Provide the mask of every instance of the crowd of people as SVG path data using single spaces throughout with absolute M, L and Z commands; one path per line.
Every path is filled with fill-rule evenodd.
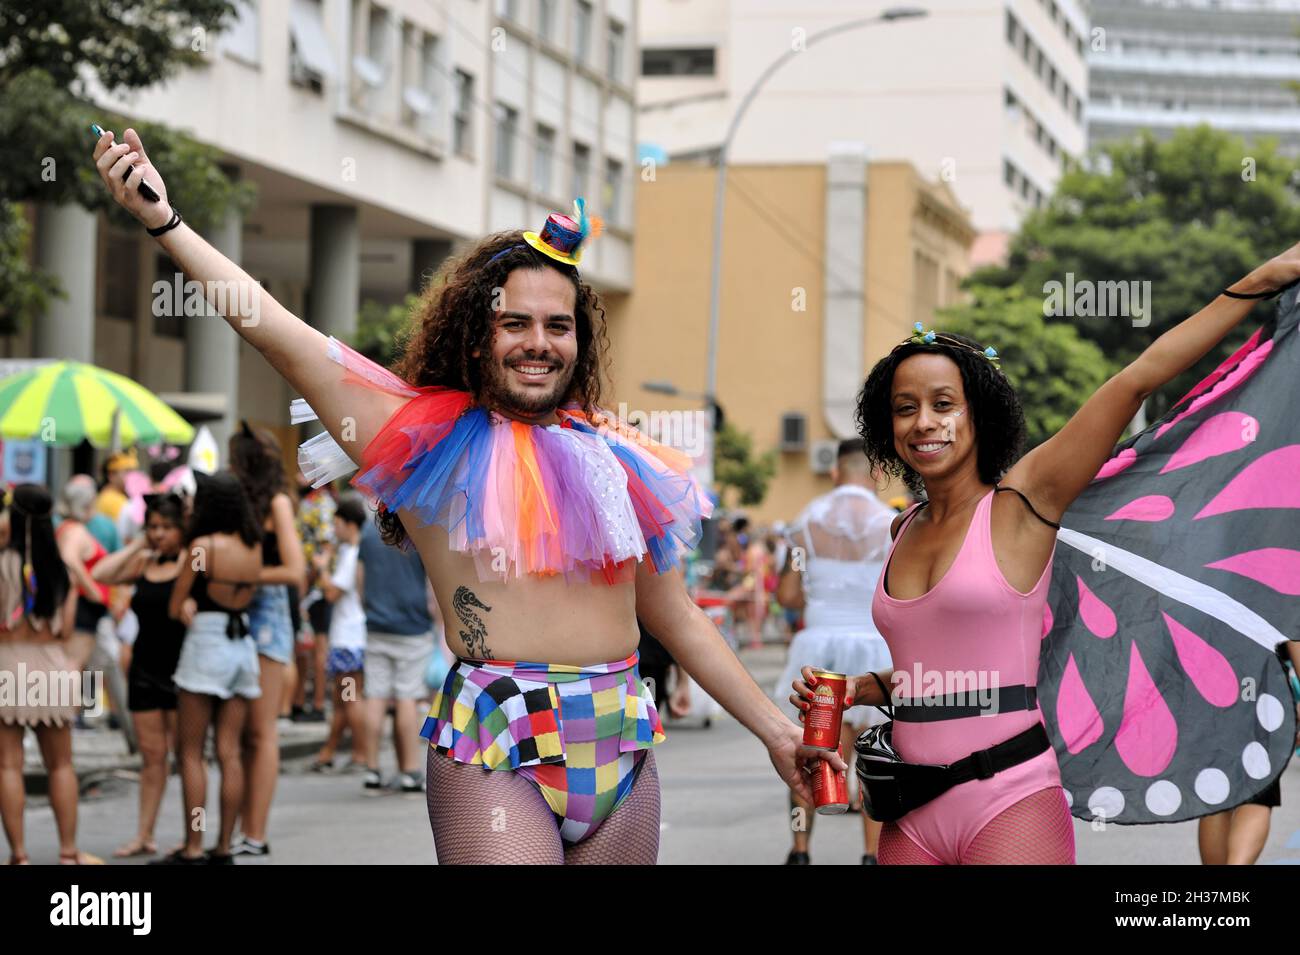
M 418 735 L 420 710 L 447 668 L 435 637 L 441 622 L 418 556 L 383 545 L 370 510 L 358 495 L 289 483 L 275 436 L 242 423 L 228 443 L 229 469 L 204 475 L 163 456 L 143 470 L 134 452 L 110 454 L 99 487 L 90 475 L 72 476 L 55 497 L 43 486 L 22 484 L 6 493 L 0 521 L 0 671 L 39 676 L 48 691 L 0 700 L 0 810 L 13 864 L 29 861 L 24 832 L 24 733 L 33 729 L 47 774 L 50 800 L 58 824 L 61 863 L 102 862 L 76 846 L 78 783 L 72 760 L 72 730 L 95 723 L 100 732 L 120 731 L 140 762 L 138 823 L 134 837 L 113 853 L 118 858 L 150 856 L 162 864 L 222 864 L 271 852 L 268 828 L 280 767 L 280 729 L 288 722 L 322 722 L 331 713 L 330 733 L 312 768 L 331 772 L 345 731 L 351 734 L 350 771 L 361 771 L 364 790 L 420 791 L 424 784 Z M 159 810 L 173 769 L 179 774 L 183 814 L 179 845 L 158 853 Z M 390 710 L 399 772 L 386 783 L 380 774 L 379 743 Z M 210 754 L 219 770 L 219 827 L 205 824 Z M 213 846 L 203 846 L 209 827 L 217 834 Z

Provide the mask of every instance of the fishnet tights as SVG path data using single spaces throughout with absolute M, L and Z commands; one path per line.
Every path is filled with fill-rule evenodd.
M 1021 800 L 997 815 L 980 830 L 959 862 L 964 865 L 1052 865 L 1075 864 L 1075 848 L 1073 823 L 1061 789 L 1054 787 L 1040 791 Z M 881 865 L 939 865 L 943 863 L 905 835 L 896 824 L 888 823 L 883 826 L 880 838 L 878 860 Z
M 430 747 L 427 766 L 427 802 L 439 864 L 656 864 L 660 830 L 660 787 L 652 753 L 646 751 L 639 776 L 627 798 L 591 835 L 573 847 L 563 844 L 554 815 L 540 793 L 528 780 L 514 772 L 490 771 L 456 762 Z

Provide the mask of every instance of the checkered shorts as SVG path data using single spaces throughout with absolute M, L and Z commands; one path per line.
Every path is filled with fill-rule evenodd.
M 490 770 L 518 771 L 535 785 L 555 815 L 562 839 L 570 844 L 581 841 L 615 810 L 631 789 L 642 753 L 666 738 L 651 693 L 639 678 L 636 653 L 622 661 L 585 667 L 525 662 L 461 660 L 449 673 L 441 691 L 436 694 L 421 733 L 439 751 L 458 761 Z

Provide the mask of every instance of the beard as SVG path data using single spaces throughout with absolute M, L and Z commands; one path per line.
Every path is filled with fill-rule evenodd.
M 483 363 L 483 402 L 491 407 L 527 417 L 535 417 L 551 413 L 564 401 L 576 370 L 576 362 L 566 367 L 556 358 L 531 359 L 527 357 L 510 361 L 509 365 L 490 359 Z M 552 373 L 553 380 L 550 388 L 543 390 L 518 388 L 511 382 L 511 366 L 521 363 L 549 365 L 557 370 Z

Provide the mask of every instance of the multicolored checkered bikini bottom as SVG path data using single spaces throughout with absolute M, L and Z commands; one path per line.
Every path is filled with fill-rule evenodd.
M 484 766 L 485 770 L 516 771 L 533 783 L 554 813 L 564 843 L 575 844 L 590 835 L 619 805 L 632 789 L 646 750 L 666 739 L 651 693 L 641 680 L 637 668 L 639 655 L 635 653 L 624 660 L 583 667 L 555 664 L 463 659 L 451 669 L 441 690 L 435 696 L 421 733 L 439 751 L 462 763 Z

